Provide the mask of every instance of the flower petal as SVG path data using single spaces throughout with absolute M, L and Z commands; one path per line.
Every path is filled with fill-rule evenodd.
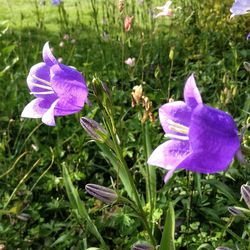
M 170 170 L 176 168 L 177 165 L 189 154 L 190 154 L 190 149 L 189 142 L 187 141 L 170 140 L 166 142 L 165 142 L 157 147 L 150 156 L 147 162 L 150 165 L 158 166 L 165 169 Z
M 180 133 L 176 132 L 173 131 L 168 128 L 169 127 L 168 120 L 170 120 L 188 127 L 190 123 L 191 117 L 192 109 L 185 104 L 184 102 L 180 101 L 175 101 L 177 102 L 173 102 L 162 105 L 159 109 L 159 117 L 161 125 L 162 126 L 165 133 L 169 133 L 176 134 L 180 135 Z
M 59 100 L 58 98 L 57 100 L 53 102 L 49 109 L 47 111 L 42 117 L 42 122 L 49 126 L 55 126 L 54 112 L 55 107 Z
M 45 63 L 41 62 L 31 67 L 30 71 L 27 78 L 27 83 L 29 88 L 32 93 L 33 91 L 33 95 L 39 98 L 47 99 L 51 104 L 57 97 L 55 93 L 53 93 L 54 91 L 51 84 L 50 83 L 50 70 L 48 66 Z M 42 94 L 40 93 L 45 93 L 47 92 L 49 94 Z
M 49 42 L 46 42 L 43 48 L 43 59 L 45 63 L 49 66 L 54 66 L 52 65 L 58 64 L 58 62 L 54 56 L 53 55 L 49 46 Z
M 240 145 L 239 138 L 238 138 L 236 125 L 231 116 L 220 110 L 204 105 L 199 105 L 194 110 L 192 115 L 189 133 L 190 143 L 193 153 L 186 158 L 177 168 L 184 168 L 195 172 L 206 173 L 215 173 L 226 169 L 232 160 Z
M 193 73 L 187 80 L 185 84 L 184 91 L 184 96 L 185 102 L 189 107 L 194 108 L 199 104 L 203 103 L 202 102 L 202 99 L 199 91 L 196 85 L 196 84 Z
M 51 105 L 51 103 L 50 103 L 45 100 L 41 98 L 37 98 L 33 100 L 28 104 L 26 105 L 21 115 L 21 117 L 32 118 L 41 118 L 44 114 L 49 108 Z
M 76 70 L 64 65 L 54 65 L 51 69 L 53 76 L 51 80 L 53 88 L 60 99 L 60 101 L 56 107 L 56 111 L 55 115 L 63 115 L 75 113 L 81 110 L 87 100 L 88 90 L 86 86 L 85 81 L 81 73 Z
M 165 174 L 164 179 L 165 185 L 173 175 L 175 171 L 178 167 L 179 166 L 175 166 L 175 167 L 168 171 L 166 175 Z

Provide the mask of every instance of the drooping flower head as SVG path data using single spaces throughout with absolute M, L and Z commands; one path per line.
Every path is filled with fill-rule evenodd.
M 155 8 L 161 11 L 157 14 L 152 17 L 157 18 L 161 16 L 172 16 L 173 14 L 172 10 L 170 8 L 171 3 L 172 5 L 172 1 L 167 1 L 164 6 L 160 6 Z
M 88 90 L 83 77 L 81 73 L 75 69 L 58 62 L 52 53 L 47 42 L 43 48 L 43 62 L 37 64 L 32 67 L 31 68 L 27 78 L 27 83 L 30 90 L 30 94 L 33 94 L 36 98 L 29 103 L 24 109 L 21 115 L 22 117 L 31 118 L 42 118 L 42 122 L 50 126 L 55 126 L 55 116 L 65 116 L 79 112 L 87 101 Z
M 237 15 L 241 15 L 249 13 L 250 9 L 250 1 L 248 0 L 235 0 L 235 1 L 230 10 L 231 14 L 232 12 L 231 18 Z
M 160 107 L 159 112 L 160 121 L 166 136 L 172 139 L 165 142 L 156 148 L 148 159 L 148 164 L 161 167 L 169 171 L 165 177 L 165 182 L 171 177 L 176 169 L 185 169 L 200 173 L 214 173 L 225 170 L 229 165 L 240 146 L 240 142 L 237 133 L 237 127 L 232 117 L 228 114 L 222 111 L 203 104 L 201 96 L 195 82 L 194 76 L 192 74 L 186 82 L 184 90 L 184 98 L 185 102 L 179 101 L 168 103 Z

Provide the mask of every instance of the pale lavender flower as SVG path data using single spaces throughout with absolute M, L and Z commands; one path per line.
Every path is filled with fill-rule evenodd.
M 235 1 L 230 10 L 231 14 L 231 18 L 237 15 L 241 15 L 249 13 L 250 9 L 250 1 L 248 0 L 235 0 Z
M 160 6 L 155 8 L 161 11 L 157 14 L 152 17 L 157 18 L 161 16 L 172 16 L 173 14 L 172 10 L 170 8 L 171 3 L 172 5 L 172 1 L 167 1 L 164 6 Z
M 87 101 L 88 91 L 85 81 L 81 73 L 77 70 L 63 64 L 60 64 L 53 55 L 49 47 L 48 41 L 43 48 L 43 62 L 37 64 L 32 67 L 27 78 L 27 83 L 30 90 L 30 94 L 34 95 L 37 99 L 32 100 L 24 109 L 21 115 L 22 117 L 31 118 L 42 118 L 42 122 L 50 126 L 55 126 L 55 116 L 65 116 L 79 112 Z
M 62 1 L 60 0 L 51 0 L 52 5 L 56 5 L 55 6 L 59 5 Z
M 169 170 L 165 178 L 165 183 L 171 177 L 176 169 L 185 169 L 200 173 L 214 173 L 225 170 L 229 165 L 240 146 L 240 142 L 237 133 L 237 127 L 232 117 L 228 114 L 218 109 L 213 108 L 203 104 L 201 96 L 195 82 L 193 73 L 188 79 L 185 85 L 184 92 L 184 96 L 185 102 L 179 101 L 168 103 L 160 107 L 159 112 L 160 121 L 166 136 L 172 139 L 157 147 L 148 159 L 148 164 L 158 166 L 163 168 Z
M 247 40 L 250 39 L 250 32 L 247 36 Z

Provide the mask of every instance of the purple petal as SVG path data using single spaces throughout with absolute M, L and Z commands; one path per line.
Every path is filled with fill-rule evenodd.
M 185 104 L 184 102 L 180 101 L 175 101 L 177 102 L 168 103 L 164 105 L 162 105 L 159 109 L 159 117 L 161 125 L 162 126 L 165 133 L 178 134 L 180 133 L 178 133 L 173 131 L 168 128 L 169 124 L 168 125 L 168 120 L 170 120 L 188 127 L 190 123 L 191 117 L 192 109 Z
M 77 106 L 75 105 L 75 101 L 74 96 L 69 96 L 71 97 L 65 96 L 67 97 L 60 97 L 60 98 L 55 108 L 54 115 L 57 116 L 63 116 L 72 114 L 77 113 L 83 108 L 84 104 L 81 106 Z M 86 96 L 85 97 L 86 99 Z
M 157 147 L 150 156 L 148 160 L 148 164 L 151 165 L 158 166 L 168 170 L 174 169 L 190 152 L 189 142 L 187 141 L 170 140 L 166 142 L 165 142 Z
M 168 171 L 164 178 L 165 185 L 168 181 L 173 175 L 178 166 L 175 166 L 175 167 Z
M 60 97 L 60 101 L 58 103 L 56 107 L 55 115 L 57 116 L 75 113 L 81 110 L 87 100 L 88 90 L 85 84 L 84 78 L 79 72 L 64 65 L 63 64 L 63 68 L 58 65 L 54 65 L 51 70 L 54 75 L 51 80 L 53 89 L 55 90 L 56 94 Z
M 48 65 L 46 66 L 53 66 L 54 64 L 58 64 L 58 62 L 54 56 L 53 55 L 50 49 L 49 44 L 50 43 L 46 42 L 43 48 L 43 58 L 44 62 Z
M 249 40 L 250 38 L 250 32 L 247 36 L 247 40 Z
M 51 105 L 48 101 L 41 98 L 37 98 L 33 100 L 28 104 L 26 105 L 21 115 L 21 117 L 32 118 L 41 118 L 44 114 L 49 108 Z
M 250 10 L 250 1 L 248 0 L 236 0 L 232 7 L 231 6 L 230 12 L 232 13 L 231 18 L 234 16 L 239 15 L 247 14 Z
M 197 105 L 202 103 L 202 99 L 199 91 L 196 85 L 196 84 L 193 73 L 187 80 L 185 84 L 184 91 L 184 96 L 185 102 L 188 106 L 192 108 L 192 109 L 196 107 Z
M 55 107 L 59 100 L 58 98 L 50 107 L 47 111 L 42 117 L 42 122 L 49 126 L 55 126 L 54 112 Z
M 31 92 L 53 92 L 52 86 L 50 84 L 46 84 L 42 81 L 50 82 L 50 69 L 45 63 L 41 62 L 31 67 L 29 74 L 27 78 L 27 83 L 29 88 Z M 51 103 L 52 102 L 57 98 L 56 94 L 34 94 L 35 97 L 46 99 Z M 36 79 L 38 78 L 42 79 L 40 80 Z M 42 87 L 38 87 L 39 84 Z
M 178 168 L 184 168 L 195 172 L 206 173 L 215 173 L 226 169 L 232 160 L 240 145 L 239 138 L 238 138 L 236 125 L 231 116 L 220 110 L 204 105 L 199 105 L 194 110 L 192 115 L 189 133 L 190 143 L 193 153 L 187 157 L 184 161 L 179 164 Z

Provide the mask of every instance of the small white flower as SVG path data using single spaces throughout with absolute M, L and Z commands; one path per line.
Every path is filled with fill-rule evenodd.
M 131 58 L 129 57 L 126 61 L 125 59 L 125 64 L 126 64 L 131 67 L 134 67 L 135 65 L 135 58 Z
M 171 9 L 169 8 L 172 3 L 172 1 L 167 1 L 164 6 L 160 6 L 155 8 L 159 10 L 162 11 L 152 17 L 157 18 L 161 16 L 172 16 L 173 13 Z

